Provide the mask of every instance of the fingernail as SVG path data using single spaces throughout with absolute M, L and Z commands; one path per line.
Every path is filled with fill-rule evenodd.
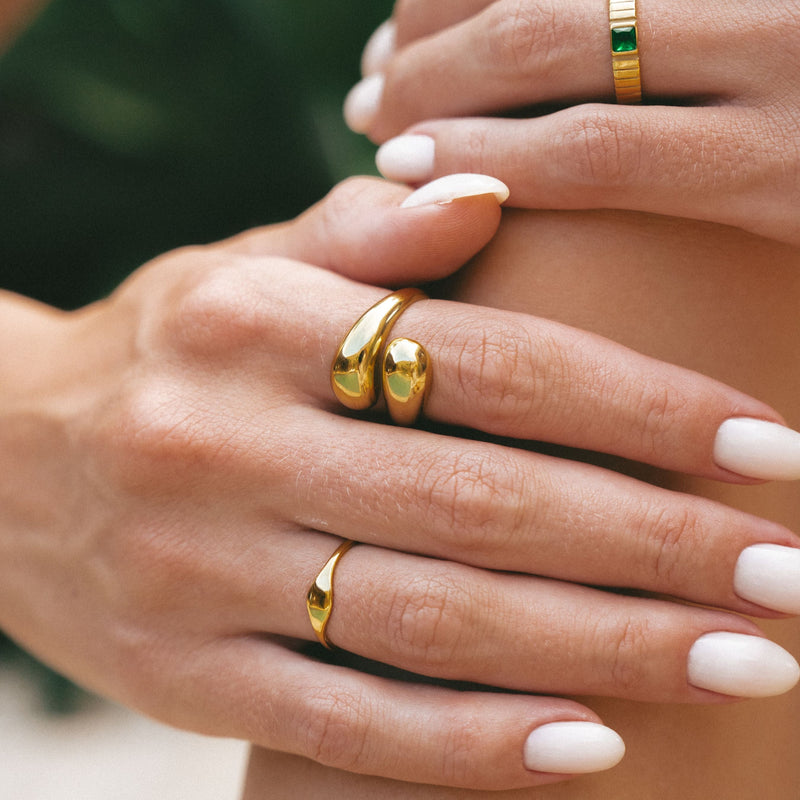
M 344 108 L 344 114 L 345 122 L 351 130 L 357 133 L 364 133 L 369 129 L 379 110 L 384 87 L 385 79 L 382 73 L 375 73 L 363 79 L 352 88 L 345 99 Z
M 717 433 L 714 446 L 714 460 L 720 466 L 744 476 L 767 480 L 789 480 L 800 479 L 800 433 L 777 423 L 751 418 L 732 418 L 723 422 Z
M 394 54 L 396 46 L 396 24 L 391 20 L 387 20 L 374 31 L 367 43 L 362 54 L 361 65 L 362 75 L 367 76 L 371 75 L 382 70 Z
M 694 643 L 689 653 L 687 674 L 689 683 L 696 687 L 736 697 L 768 697 L 785 693 L 795 685 L 800 677 L 800 667 L 795 659 L 785 650 L 770 640 L 761 637 L 729 632 L 713 632 L 702 636 Z
M 490 176 L 474 174 L 453 174 L 435 180 L 421 187 L 406 198 L 400 207 L 409 208 L 432 204 L 445 204 L 461 198 L 493 194 L 498 203 L 503 203 L 509 196 L 509 189 L 504 183 Z
M 800 614 L 800 549 L 765 543 L 753 545 L 743 550 L 737 561 L 734 574 L 734 590 L 740 598 L 756 603 L 766 608 L 790 614 Z
M 602 724 L 580 721 L 566 721 L 545 724 L 535 729 L 528 737 L 524 746 L 524 765 L 528 770 L 565 774 L 575 774 L 595 772 L 606 770 L 618 764 L 625 754 L 625 744 L 616 732 Z
M 407 183 L 417 183 L 429 180 L 434 168 L 435 146 L 435 140 L 429 136 L 421 135 L 402 135 L 389 140 L 378 149 L 376 156 L 376 162 L 378 169 L 384 177 L 390 180 Z

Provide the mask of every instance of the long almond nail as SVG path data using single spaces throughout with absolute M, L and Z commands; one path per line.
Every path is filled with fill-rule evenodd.
M 361 65 L 362 76 L 366 76 L 382 71 L 394 54 L 396 46 L 396 26 L 392 20 L 387 20 L 376 29 L 369 39 L 362 54 Z
M 368 131 L 378 112 L 380 107 L 385 81 L 384 74 L 376 73 L 363 79 L 352 88 L 345 99 L 344 108 L 344 118 L 350 129 L 357 133 L 364 133 Z
M 789 691 L 800 678 L 800 667 L 791 654 L 770 640 L 761 637 L 729 632 L 713 632 L 701 636 L 693 645 L 689 653 L 687 675 L 689 683 L 696 687 L 736 697 L 751 698 L 775 696 Z
M 764 543 L 750 546 L 743 550 L 738 559 L 734 574 L 734 590 L 739 597 L 772 610 L 790 614 L 800 614 L 800 549 L 773 544 Z
M 600 724 L 582 721 L 565 721 L 545 724 L 535 729 L 528 737 L 524 746 L 524 765 L 529 770 L 562 774 L 579 774 L 607 770 L 620 762 L 625 753 L 625 744 L 619 735 L 611 729 Z
M 458 199 L 486 195 L 494 195 L 498 203 L 502 203 L 509 198 L 509 189 L 504 183 L 493 177 L 484 175 L 467 173 L 449 175 L 435 180 L 421 187 L 406 198 L 400 207 L 409 208 L 432 204 L 446 204 Z
M 376 155 L 376 162 L 378 169 L 385 178 L 394 181 L 406 183 L 418 183 L 429 180 L 434 171 L 435 149 L 435 140 L 430 136 L 409 134 L 390 139 L 379 148 Z
M 719 466 L 744 476 L 766 480 L 789 480 L 800 479 L 800 433 L 777 423 L 751 418 L 732 418 L 725 421 L 718 430 L 714 446 L 714 460 Z

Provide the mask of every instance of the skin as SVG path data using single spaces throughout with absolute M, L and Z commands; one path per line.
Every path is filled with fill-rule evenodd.
M 223 425 L 198 437 L 183 425 L 192 417 L 173 418 L 176 427 L 164 427 L 162 389 L 199 400 L 212 366 L 231 362 L 232 354 L 262 340 L 267 328 L 240 324 L 251 307 L 236 292 L 218 297 L 222 276 L 252 277 L 271 260 L 276 275 L 290 265 L 281 259 L 303 259 L 377 282 L 438 277 L 463 260 L 493 226 L 490 209 L 475 202 L 472 215 L 456 204 L 456 219 L 426 238 L 417 218 L 413 238 L 381 237 L 335 201 L 297 224 L 256 233 L 219 246 L 170 254 L 141 271 L 106 302 L 67 316 L 11 295 L 1 296 L 4 336 L 11 345 L 2 365 L 5 384 L 14 388 L 4 398 L 1 412 L 9 423 L 2 444 L 4 456 L 15 466 L 2 490 L 10 522 L 0 534 L 4 559 L 3 627 L 40 655 L 87 685 L 174 724 L 308 751 L 306 720 L 299 716 L 295 730 L 265 727 L 257 697 L 269 705 L 285 694 L 248 681 L 261 672 L 253 662 L 248 670 L 241 658 L 253 656 L 252 630 L 262 631 L 265 623 L 236 621 L 218 611 L 242 602 L 242 574 L 213 576 L 208 594 L 194 569 L 208 570 L 207 553 L 221 545 L 243 543 L 220 534 L 218 522 L 209 525 L 210 540 L 187 559 L 187 548 L 198 547 L 204 525 L 188 511 L 210 497 L 207 468 L 232 442 Z M 664 698 L 704 702 L 720 701 L 679 684 L 681 655 L 696 634 L 713 627 L 754 632 L 749 624 L 709 612 L 668 610 L 679 646 Z M 767 615 L 720 589 L 729 582 L 731 561 L 744 543 L 766 540 L 790 544 L 789 532 L 758 521 L 727 515 L 736 530 L 737 549 L 718 539 L 712 549 L 729 553 L 705 598 L 713 604 Z M 165 524 L 148 515 L 142 492 L 157 500 L 166 488 L 189 501 L 180 517 L 195 539 L 149 536 Z M 532 719 L 597 719 L 588 709 L 565 701 L 514 698 L 513 706 L 529 709 L 520 732 Z M 708 447 L 695 447 L 690 424 L 665 460 L 696 472 L 730 480 L 708 461 Z M 330 548 L 316 537 L 289 582 L 302 580 Z M 744 397 L 727 394 L 727 411 L 774 418 L 772 410 Z M 556 420 L 557 441 L 603 449 L 603 436 L 569 439 L 569 420 Z M 78 477 L 91 474 L 107 504 L 92 508 Z M 331 324 L 338 332 L 375 291 L 361 293 Z M 466 408 L 440 418 L 454 424 L 478 424 L 484 409 Z M 201 338 L 181 335 L 182 323 L 199 322 L 199 315 L 212 324 Z M 297 638 L 301 636 L 296 609 L 273 631 Z M 153 379 L 165 364 L 181 364 L 170 387 Z M 212 598 L 209 628 L 197 614 L 197 596 Z M 516 436 L 522 432 L 495 412 L 496 433 Z M 430 408 L 454 409 L 452 399 L 441 393 Z M 364 575 L 374 571 L 369 548 L 361 548 Z M 262 660 L 283 646 L 278 638 L 256 655 Z M 333 628 L 333 635 L 347 647 L 362 649 L 346 640 L 346 628 Z M 409 776 L 425 756 L 417 752 L 405 768 Z M 327 673 L 340 694 L 345 673 Z M 485 706 L 497 715 L 502 699 L 485 699 Z M 444 241 L 440 251 L 419 245 L 420 241 Z M 715 426 L 707 420 L 700 442 L 707 442 Z M 687 557 L 684 586 L 692 587 L 690 562 Z M 288 655 L 289 669 L 309 666 Z M 352 213 L 355 190 L 343 191 Z M 547 782 L 548 776 L 524 776 L 531 783 Z M 711 506 L 701 505 L 697 514 L 714 516 Z M 304 551 L 303 537 L 295 537 L 293 550 Z M 384 266 L 381 274 L 368 271 L 376 260 Z M 592 684 L 576 673 L 574 686 Z M 621 454 L 642 458 L 634 446 Z M 434 352 L 440 365 L 447 348 Z M 399 264 L 395 255 L 414 253 Z M 319 666 L 308 675 L 325 675 Z M 436 214 L 453 217 L 452 208 Z M 629 685 L 613 692 L 632 693 Z
M 800 298 L 800 251 L 721 226 L 615 212 L 509 213 L 496 240 L 449 289 L 453 297 L 531 312 L 598 332 L 653 355 L 700 370 L 768 398 L 796 424 L 800 419 L 800 374 L 787 366 L 796 363 L 797 309 Z M 244 800 L 327 794 L 357 798 L 514 797 L 638 800 L 643 798 L 720 796 L 737 800 L 789 800 L 800 783 L 800 765 L 795 757 L 800 734 L 800 691 L 782 697 L 722 707 L 650 705 L 598 698 L 585 701 L 622 734 L 628 745 L 627 757 L 615 770 L 529 791 L 483 793 L 393 782 L 337 771 L 274 752 L 253 751 Z M 800 499 L 796 484 L 769 484 L 744 489 L 658 470 L 646 476 L 664 485 L 710 497 L 800 528 Z M 765 631 L 796 653 L 800 638 L 797 620 L 762 623 Z M 620 259 L 611 244 L 624 242 L 632 258 Z
M 392 19 L 397 29 L 396 53 L 381 66 L 385 79 L 381 102 L 372 118 L 359 127 L 378 143 L 403 133 L 427 134 L 437 142 L 434 171 L 422 179 L 461 171 L 491 174 L 509 183 L 514 205 L 530 208 L 576 209 L 611 208 L 638 210 L 727 224 L 794 245 L 800 244 L 800 228 L 795 210 L 800 202 L 800 113 L 800 87 L 795 77 L 800 66 L 800 7 L 795 0 L 779 0 L 756 25 L 747 3 L 704 2 L 685 5 L 654 0 L 638 0 L 637 11 L 645 107 L 615 106 L 610 60 L 607 6 L 594 0 L 566 3 L 561 0 L 399 0 Z M 496 114 L 526 108 L 520 119 L 491 119 Z M 781 41 L 780 59 L 763 59 Z
M 0 11 L 0 53 L 6 49 L 23 28 L 30 23 L 35 15 L 45 4 L 46 0 L 5 0 Z

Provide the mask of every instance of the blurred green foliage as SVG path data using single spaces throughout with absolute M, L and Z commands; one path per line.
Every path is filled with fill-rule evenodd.
M 319 199 L 334 183 L 350 174 L 373 171 L 374 147 L 345 130 L 340 111 L 344 93 L 358 78 L 359 54 L 369 34 L 391 11 L 392 0 L 54 0 L 0 61 L 0 285 L 69 310 L 106 295 L 130 272 L 153 256 L 180 245 L 213 241 L 251 226 L 289 218 Z M 36 665 L 0 638 L 0 655 L 26 665 L 40 680 L 50 709 L 70 710 L 76 696 L 70 684 Z
M 369 32 L 390 13 L 390 0 L 97 0 L 53 0 L 39 19 L 0 61 L 0 285 L 70 309 L 108 292 L 131 270 L 152 256 L 178 245 L 212 241 L 250 226 L 290 217 L 320 198 L 335 181 L 354 172 L 373 171 L 371 146 L 345 129 L 339 113 L 344 92 L 357 80 L 359 53 Z

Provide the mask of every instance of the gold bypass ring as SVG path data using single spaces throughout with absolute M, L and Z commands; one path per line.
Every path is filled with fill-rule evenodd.
M 636 13 L 636 0 L 609 0 L 609 14 L 612 63 L 616 101 L 621 104 L 637 104 L 642 102 L 642 93 L 637 20 Z
M 323 567 L 308 590 L 306 602 L 310 621 L 313 629 L 320 643 L 330 650 L 331 646 L 326 635 L 326 630 L 333 608 L 333 582 L 334 572 L 339 560 L 355 543 L 351 540 L 345 540 L 336 550 Z
M 424 293 L 416 289 L 402 289 L 387 296 L 364 313 L 345 336 L 335 356 L 331 369 L 331 385 L 336 398 L 346 407 L 353 410 L 364 410 L 373 406 L 383 390 L 389 414 L 396 424 L 413 425 L 421 411 L 431 380 L 431 362 L 423 346 L 410 339 L 398 338 L 388 342 L 392 327 L 402 312 L 415 302 L 427 298 Z

